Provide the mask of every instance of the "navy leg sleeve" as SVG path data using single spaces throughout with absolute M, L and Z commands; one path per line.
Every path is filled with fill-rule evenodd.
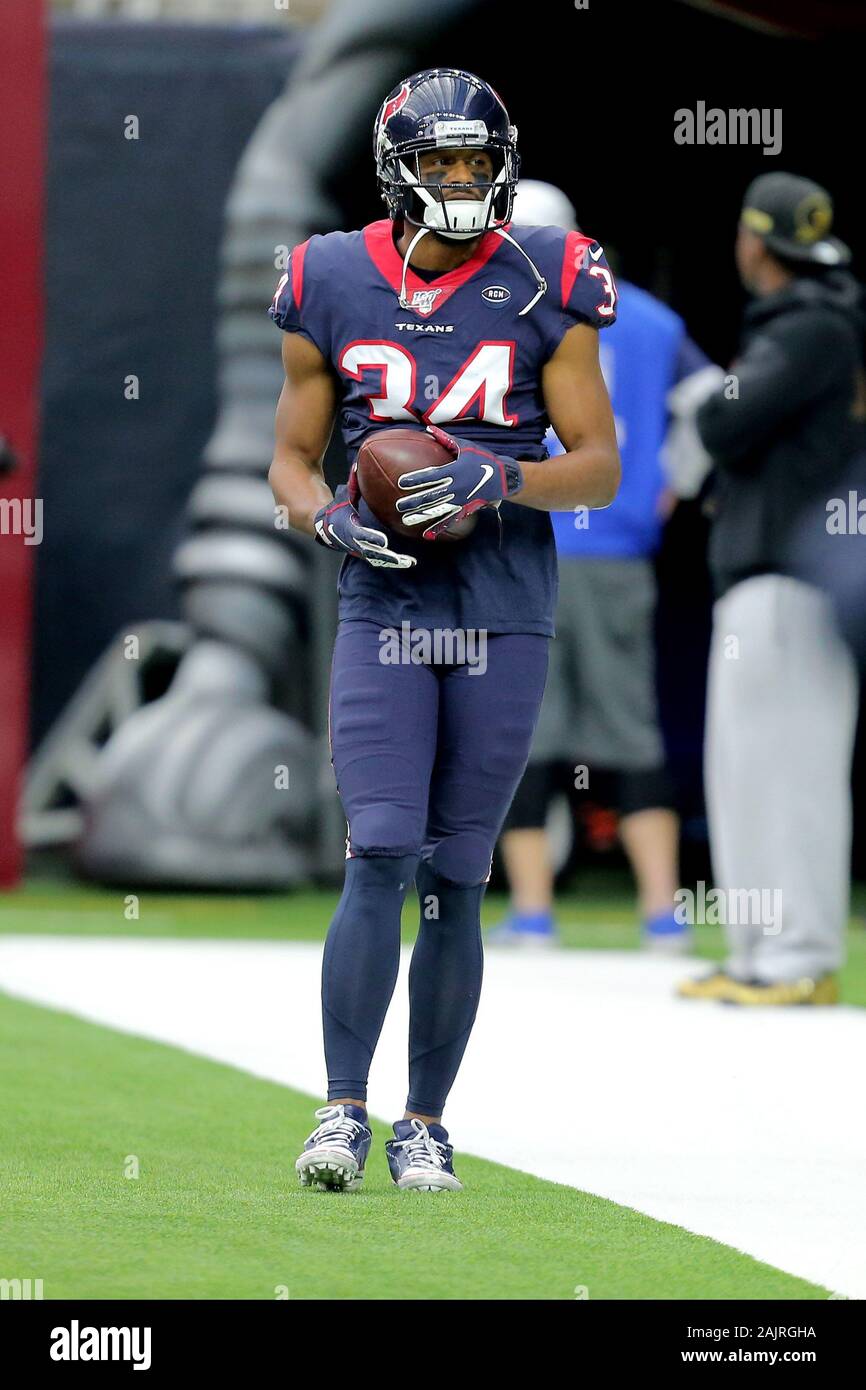
M 475 1018 L 480 996 L 483 962 L 480 922 L 480 905 L 486 885 L 456 886 L 441 879 L 422 861 L 417 868 L 416 881 L 420 906 L 420 927 L 410 966 L 409 1092 L 406 1109 L 422 1114 L 440 1116 L 459 1067 Z
M 347 860 L 344 890 L 326 940 L 322 973 L 322 1008 L 328 1083 L 328 1101 L 348 1097 L 366 1100 L 369 1068 L 396 982 L 400 955 L 400 921 L 403 902 L 416 868 L 417 856 L 389 856 L 380 858 L 364 857 Z

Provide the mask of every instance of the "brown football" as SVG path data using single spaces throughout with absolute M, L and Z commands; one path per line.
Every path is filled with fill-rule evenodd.
M 421 527 L 406 527 L 395 506 L 396 501 L 407 494 L 399 488 L 397 479 L 405 473 L 427 467 L 434 467 L 449 463 L 453 455 L 422 429 L 390 428 L 367 436 L 357 455 L 357 473 L 360 492 L 370 509 L 384 526 L 399 535 L 421 541 Z M 477 524 L 477 515 L 472 515 L 454 524 L 439 536 L 439 540 L 462 540 L 469 536 Z

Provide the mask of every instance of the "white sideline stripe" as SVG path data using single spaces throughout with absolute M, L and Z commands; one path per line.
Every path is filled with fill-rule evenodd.
M 866 1298 L 866 1110 L 862 1103 L 862 1065 L 866 1050 L 866 1009 L 739 1010 L 672 999 L 671 984 L 695 965 L 622 952 L 498 953 L 487 952 L 481 1009 L 445 1118 L 459 1150 L 595 1193 L 719 1241 L 851 1298 Z M 319 1005 L 320 945 L 299 943 L 0 936 L 0 988 L 118 1029 L 175 1045 L 319 1096 L 324 1078 Z M 384 1117 L 401 1115 L 406 1090 L 406 955 L 372 1071 L 370 1111 Z M 287 1164 L 303 1137 L 287 1136 Z

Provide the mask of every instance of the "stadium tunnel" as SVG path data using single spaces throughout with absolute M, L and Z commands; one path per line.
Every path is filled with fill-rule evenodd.
M 129 613 L 182 621 L 184 629 L 165 688 L 110 729 L 90 727 L 91 765 L 75 794 L 88 810 L 77 861 L 89 875 L 126 881 L 282 887 L 333 861 L 341 829 L 326 758 L 323 691 L 334 615 L 319 596 L 334 567 L 305 540 L 277 532 L 264 474 L 270 456 L 273 410 L 281 379 L 276 335 L 264 312 L 278 276 L 273 255 L 314 232 L 379 216 L 369 157 L 369 120 L 380 96 L 402 72 L 484 45 L 484 72 L 508 95 L 520 125 L 524 172 L 564 185 L 595 234 L 615 242 L 625 274 L 671 302 L 714 358 L 725 361 L 733 346 L 742 301 L 732 265 L 731 241 L 741 189 L 767 162 L 758 149 L 724 149 L 712 171 L 669 138 L 673 111 L 703 85 L 687 73 L 681 93 L 661 92 L 645 53 L 680 44 L 690 52 L 713 50 L 722 69 L 738 71 L 743 104 L 785 105 L 785 94 L 810 86 L 817 101 L 834 101 L 842 124 L 857 115 L 852 55 L 837 32 L 850 22 L 848 6 L 742 6 L 747 25 L 672 1 L 647 11 L 628 8 L 628 45 L 621 46 L 621 6 L 551 9 L 537 35 L 539 99 L 521 110 L 527 62 L 493 4 L 448 0 L 435 8 L 400 0 L 337 3 L 309 32 L 172 26 L 170 60 L 160 24 L 54 24 L 49 160 L 48 299 L 41 490 L 56 523 L 39 556 L 33 732 L 39 746 L 30 774 L 57 745 L 47 731 L 76 727 L 75 692 L 115 634 L 130 633 Z M 663 709 L 686 799 L 698 809 L 707 605 L 702 519 L 682 509 L 660 558 Z M 866 220 L 842 147 L 828 150 L 804 114 L 792 109 L 785 145 L 785 166 L 818 172 L 837 194 L 838 222 L 857 245 Z M 120 108 L 135 110 L 158 136 L 124 150 L 136 159 L 108 159 Z M 131 368 L 141 364 L 142 395 L 134 429 L 116 385 Z M 290 794 L 274 795 L 274 768 L 291 761 Z M 345 467 L 333 441 L 325 470 L 332 483 Z M 615 83 L 590 55 L 617 53 Z

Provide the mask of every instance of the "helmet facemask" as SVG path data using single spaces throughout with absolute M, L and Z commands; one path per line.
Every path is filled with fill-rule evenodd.
M 431 147 L 402 152 L 394 157 L 400 211 L 410 223 L 428 228 L 443 237 L 456 240 L 477 237 L 492 228 L 505 225 L 510 219 L 516 182 L 515 157 L 512 151 L 494 144 L 460 147 L 477 149 L 489 155 L 492 166 L 491 178 L 464 183 L 436 179 L 422 173 L 421 158 Z M 438 144 L 434 149 L 449 148 Z M 459 197 L 463 190 L 469 196 Z
M 509 140 L 482 138 L 477 144 L 471 139 L 472 135 L 487 137 L 487 131 L 474 122 L 447 122 L 459 128 L 452 133 L 437 135 L 436 140 L 422 139 L 393 145 L 384 129 L 380 128 L 377 157 L 381 191 L 392 217 L 401 216 L 411 223 L 455 240 L 477 237 L 488 230 L 505 225 L 511 217 L 519 166 L 516 144 L 517 130 L 509 126 Z M 490 179 L 466 184 L 435 181 L 421 175 L 421 156 L 425 153 L 450 149 L 482 150 L 489 155 L 493 171 Z M 454 194 L 461 189 L 483 192 L 483 197 L 458 198 Z

